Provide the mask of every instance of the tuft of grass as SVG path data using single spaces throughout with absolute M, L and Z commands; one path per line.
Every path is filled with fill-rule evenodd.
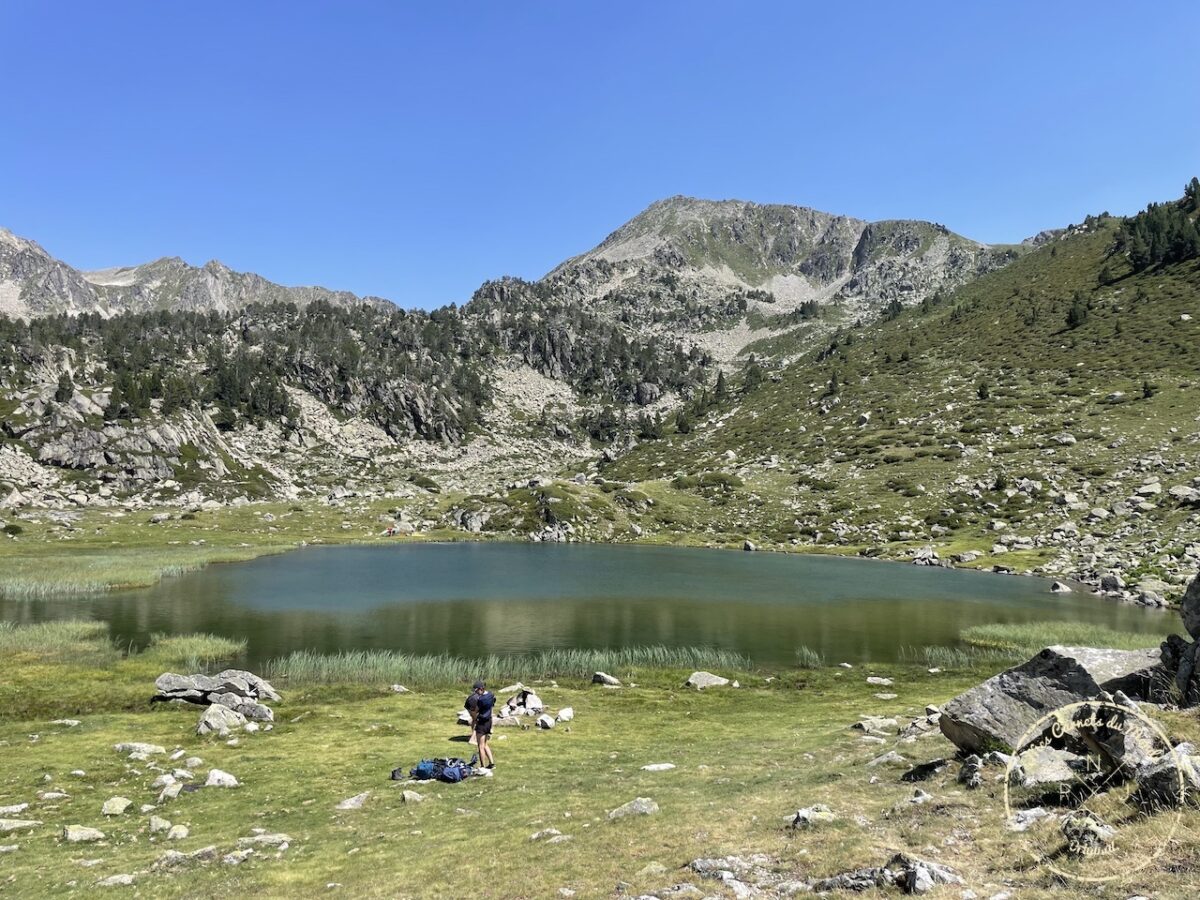
M 703 647 L 683 647 L 648 646 L 613 649 L 556 649 L 527 654 L 469 659 L 446 655 L 416 655 L 393 651 L 344 651 L 334 654 L 322 654 L 312 651 L 299 651 L 267 663 L 265 670 L 269 678 L 286 678 L 290 684 L 352 684 L 401 682 L 425 686 L 461 684 L 479 678 L 494 682 L 563 677 L 590 677 L 595 671 L 626 672 L 632 669 L 659 669 L 704 668 L 746 670 L 750 667 L 749 658 L 735 652 Z
M 801 646 L 795 650 L 795 656 L 797 667 L 801 669 L 815 669 L 822 668 L 825 664 L 824 657 L 818 652 L 807 646 Z
M 1068 621 L 1050 621 L 1007 624 L 998 624 L 974 626 L 961 632 L 961 639 L 971 648 L 1000 651 L 1019 656 L 1030 656 L 1049 646 L 1055 645 L 1078 646 L 1131 650 L 1157 647 L 1160 642 L 1158 635 L 1119 631 L 1100 625 Z
M 190 673 L 196 673 L 215 665 L 233 660 L 245 653 L 247 643 L 246 639 L 236 640 L 208 634 L 168 635 L 156 633 L 151 636 L 150 644 L 142 655 L 149 661 L 186 670 Z

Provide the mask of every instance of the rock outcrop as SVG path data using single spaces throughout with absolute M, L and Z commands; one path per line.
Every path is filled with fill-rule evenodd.
M 999 748 L 1014 748 L 1028 729 L 1041 717 L 1068 704 L 1099 697 L 1100 693 L 1122 691 L 1131 697 L 1146 697 L 1161 674 L 1158 651 L 1125 651 L 1054 646 L 1042 651 L 1030 661 L 1001 673 L 954 699 L 943 707 L 939 722 L 942 733 L 960 749 L 968 753 L 980 753 Z
M 274 713 L 263 701 L 278 701 L 282 699 L 269 682 L 252 673 L 242 670 L 225 670 L 214 676 L 165 673 L 155 681 L 156 693 L 151 702 L 185 702 L 203 706 L 220 705 L 236 714 L 232 718 L 208 713 L 202 719 L 198 730 L 222 732 L 223 727 L 226 733 L 232 722 L 237 722 L 237 716 L 242 716 L 242 725 L 246 719 L 262 722 L 274 721 Z

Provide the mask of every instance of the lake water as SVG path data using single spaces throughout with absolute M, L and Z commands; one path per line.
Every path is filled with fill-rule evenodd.
M 147 588 L 83 599 L 0 601 L 0 618 L 21 621 L 87 616 L 108 622 L 117 641 L 142 646 L 153 632 L 204 632 L 249 639 L 249 665 L 305 647 L 321 651 L 374 648 L 474 656 L 560 647 L 596 648 L 641 645 L 706 645 L 736 650 L 765 665 L 791 663 L 796 648 L 806 644 L 832 661 L 896 660 L 903 648 L 955 644 L 962 629 L 981 623 L 1076 620 L 1162 635 L 1174 629 L 1178 617 L 1097 598 L 1087 593 L 1050 594 L 1049 581 L 845 558 L 636 546 L 456 543 L 391 545 L 386 547 L 314 547 L 244 563 L 218 565 Z

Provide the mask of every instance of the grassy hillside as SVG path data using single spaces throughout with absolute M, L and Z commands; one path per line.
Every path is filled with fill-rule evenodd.
M 937 297 L 911 310 L 896 309 L 883 322 L 845 329 L 798 363 L 759 379 L 758 372 L 728 402 L 703 411 L 690 432 L 647 442 L 603 471 L 606 477 L 647 483 L 685 498 L 671 484 L 687 484 L 687 477 L 719 470 L 740 477 L 743 485 L 709 498 L 704 514 L 717 538 L 743 534 L 768 543 L 830 544 L 902 554 L 905 545 L 934 541 L 950 550 L 977 549 L 988 554 L 982 563 L 1040 564 L 1058 572 L 1107 565 L 1135 578 L 1195 566 L 1184 556 L 1196 500 L 1170 495 L 1200 475 L 1200 430 L 1195 419 L 1200 395 L 1200 258 L 1135 272 L 1121 253 L 1113 253 L 1123 221 L 1111 217 L 1096 219 L 945 297 Z M 1017 535 L 1005 561 L 989 558 L 1000 536 Z

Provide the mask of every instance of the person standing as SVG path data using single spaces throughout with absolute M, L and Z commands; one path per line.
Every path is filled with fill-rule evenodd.
M 494 769 L 494 758 L 490 746 L 490 737 L 492 732 L 493 712 L 496 697 L 486 689 L 485 681 L 479 680 L 473 685 L 473 691 L 466 704 L 472 719 L 472 730 L 477 743 L 480 764 L 488 769 Z

